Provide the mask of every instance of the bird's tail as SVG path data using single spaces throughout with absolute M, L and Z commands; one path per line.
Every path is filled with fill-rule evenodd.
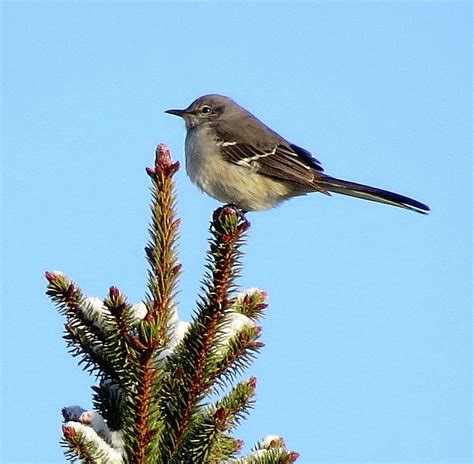
M 403 208 L 423 214 L 427 214 L 430 209 L 427 205 L 405 196 L 385 190 L 331 177 L 324 174 L 318 181 L 318 185 L 326 189 L 327 191 L 350 196 L 387 204 Z

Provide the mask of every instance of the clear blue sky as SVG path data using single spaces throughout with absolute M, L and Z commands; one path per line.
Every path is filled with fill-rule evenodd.
M 184 107 L 203 93 L 221 93 L 234 98 L 291 141 L 314 152 L 329 174 L 398 191 L 430 204 L 433 213 L 427 216 L 346 197 L 314 195 L 296 199 L 270 212 L 253 214 L 241 287 L 259 286 L 271 296 L 262 338 L 267 346 L 247 374 L 258 376 L 257 407 L 236 434 L 249 446 L 268 433 L 282 435 L 290 448 L 301 453 L 300 463 L 410 462 L 471 462 L 472 405 L 471 242 L 471 2 L 363 2 L 275 3 L 37 2 L 2 2 L 3 91 L 3 302 L 2 306 L 3 462 L 63 462 L 60 439 L 61 406 L 75 404 L 90 407 L 90 379 L 67 353 L 62 336 L 63 321 L 45 295 L 44 270 L 63 270 L 91 296 L 104 296 L 112 283 L 128 294 L 131 302 L 140 302 L 145 290 L 146 264 L 143 250 L 147 237 L 149 182 L 143 168 L 152 164 L 155 144 L 168 143 L 176 159 L 183 161 L 184 128 L 181 121 L 162 112 L 167 108 Z M 181 318 L 190 319 L 204 266 L 208 220 L 217 202 L 199 193 L 181 170 L 177 178 L 182 225 L 180 254 L 185 272 L 181 282 Z

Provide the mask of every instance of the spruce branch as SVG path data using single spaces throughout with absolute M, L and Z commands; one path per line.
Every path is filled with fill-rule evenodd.
M 266 302 L 267 298 L 266 292 L 256 288 L 252 288 L 238 295 L 238 296 L 233 303 L 233 308 L 236 312 L 248 317 L 253 320 L 258 321 L 262 319 L 264 310 L 268 306 Z
M 57 305 L 61 314 L 65 315 L 67 319 L 64 338 L 72 355 L 81 357 L 79 364 L 84 365 L 84 369 L 91 373 L 99 374 L 104 373 L 111 377 L 118 377 L 116 367 L 107 355 L 107 349 L 116 347 L 107 343 L 108 335 L 104 321 L 107 315 L 96 308 L 84 296 L 80 288 L 62 273 L 46 272 L 45 275 L 49 283 L 46 293 Z M 113 333 L 112 327 L 109 333 Z
M 218 462 L 240 449 L 241 442 L 233 439 L 225 433 L 233 430 L 248 413 L 250 408 L 253 407 L 256 384 L 256 379 L 253 377 L 247 381 L 238 383 L 228 394 L 211 406 L 205 408 L 195 416 L 187 433 L 187 438 L 173 462 Z
M 179 162 L 172 163 L 170 153 L 166 145 L 162 144 L 157 147 L 154 170 L 148 167 L 146 171 L 152 180 L 152 201 L 151 205 L 152 221 L 149 229 L 150 239 L 146 248 L 146 254 L 150 267 L 148 274 L 148 286 L 149 294 L 146 299 L 148 312 L 145 320 L 154 322 L 156 326 L 156 332 L 154 336 L 159 342 L 163 344 L 169 341 L 169 317 L 171 313 L 170 307 L 177 292 L 177 280 L 181 270 L 181 266 L 178 262 L 177 257 L 176 244 L 178 237 L 179 220 L 175 215 L 176 197 L 173 176 L 179 168 Z
M 220 356 L 215 359 L 215 368 L 214 377 L 217 385 L 224 389 L 227 382 L 232 382 L 238 374 L 242 374 L 255 358 L 259 350 L 265 346 L 264 343 L 257 341 L 261 333 L 261 327 L 253 326 L 245 326 L 227 338 L 226 339 L 225 347 L 219 352 Z
M 201 400 L 212 386 L 217 376 L 215 349 L 218 325 L 223 320 L 225 311 L 230 308 L 231 300 L 230 293 L 234 288 L 240 268 L 240 253 L 239 248 L 242 244 L 244 235 L 250 224 L 239 210 L 230 206 L 224 206 L 215 211 L 210 227 L 213 237 L 210 242 L 210 249 L 208 255 L 208 270 L 203 283 L 204 294 L 199 301 L 197 314 L 182 342 L 176 349 L 176 355 L 171 357 L 169 378 L 171 382 L 164 390 L 165 405 L 163 409 L 171 420 L 167 422 L 168 427 L 164 434 L 162 449 L 169 449 L 169 455 L 162 455 L 163 462 L 173 462 L 180 453 L 188 431 L 193 414 L 199 412 Z
M 159 452 L 157 448 L 159 441 L 155 439 L 162 425 L 162 415 L 156 398 L 159 394 L 159 380 L 162 374 L 157 367 L 157 357 L 171 341 L 171 324 L 177 281 L 181 267 L 177 260 L 176 243 L 178 236 L 179 221 L 175 215 L 175 188 L 173 177 L 179 168 L 179 163 L 172 163 L 170 153 L 167 147 L 161 143 L 155 153 L 155 166 L 146 170 L 152 181 L 152 201 L 151 206 L 152 220 L 149 228 L 150 240 L 146 248 L 146 253 L 150 268 L 148 275 L 148 291 L 145 302 L 147 313 L 139 326 L 139 337 L 143 347 L 138 358 L 139 374 L 137 378 L 137 394 L 129 398 L 128 405 L 130 413 L 127 417 L 134 418 L 127 423 L 130 438 L 129 449 L 134 463 L 145 463 L 147 456 L 155 456 Z

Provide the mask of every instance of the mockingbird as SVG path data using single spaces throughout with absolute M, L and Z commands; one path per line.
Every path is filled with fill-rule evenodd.
M 165 112 L 185 119 L 187 132 L 185 144 L 186 170 L 189 177 L 201 190 L 220 201 L 233 204 L 245 211 L 256 211 L 269 209 L 290 198 L 313 192 L 320 192 L 327 195 L 333 192 L 387 204 L 426 214 L 429 210 L 428 206 L 415 200 L 399 194 L 361 184 L 332 177 L 325 174 L 320 162 L 308 151 L 286 140 L 228 97 L 213 94 L 200 97 L 184 110 L 170 109 Z

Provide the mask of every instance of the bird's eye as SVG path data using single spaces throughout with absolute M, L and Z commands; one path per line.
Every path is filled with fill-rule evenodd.
M 204 114 L 210 114 L 212 110 L 211 109 L 209 106 L 203 106 L 201 109 L 201 113 Z

